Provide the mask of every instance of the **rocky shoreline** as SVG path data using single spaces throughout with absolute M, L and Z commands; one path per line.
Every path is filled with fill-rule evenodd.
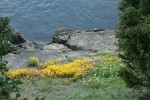
M 107 52 L 116 53 L 116 47 L 114 43 L 116 42 L 116 41 L 113 30 L 96 29 L 84 30 L 75 30 L 67 28 L 60 28 L 54 32 L 52 37 L 52 41 L 45 43 L 46 42 L 42 42 L 32 41 L 34 42 L 29 41 L 22 36 L 22 34 L 17 31 L 12 43 L 13 43 L 9 53 L 4 56 L 3 57 L 4 60 L 8 61 L 7 67 L 8 66 L 13 66 L 12 70 L 13 69 L 17 69 L 21 68 L 26 67 L 27 61 L 29 56 L 33 56 L 40 57 L 38 58 L 42 61 L 44 61 L 48 59 L 55 59 L 60 60 L 71 59 L 75 59 L 86 58 L 93 59 L 93 57 L 89 57 L 88 55 L 96 54 L 98 52 Z

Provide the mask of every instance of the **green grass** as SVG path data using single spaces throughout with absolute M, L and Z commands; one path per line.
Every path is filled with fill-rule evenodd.
M 125 82 L 119 77 L 118 76 L 118 72 L 121 66 L 122 68 L 124 65 L 121 61 L 114 56 L 114 60 L 112 59 L 111 61 L 107 58 L 111 57 L 110 55 L 105 57 L 107 59 L 98 60 L 95 65 L 95 70 L 88 75 L 82 80 L 79 81 L 81 81 L 80 84 L 82 88 L 87 90 L 88 91 L 86 96 L 82 96 L 82 94 L 80 98 L 82 100 L 138 100 L 139 94 L 137 91 L 133 91 L 132 89 L 127 88 Z
M 101 52 L 98 52 L 94 54 L 85 54 L 89 57 L 98 56 L 100 56 L 113 55 L 109 52 L 105 51 Z
M 84 97 L 80 97 L 82 98 L 82 100 L 86 99 L 84 100 L 138 100 L 138 94 L 139 96 L 138 92 L 134 92 L 133 90 L 126 87 L 124 81 L 119 78 L 115 77 L 116 78 L 102 78 L 98 80 L 94 80 L 94 81 L 82 84 L 83 89 L 87 89 L 88 93 L 88 95 Z
M 20 85 L 21 90 L 21 94 L 25 97 L 29 98 L 29 100 L 34 100 L 34 98 L 38 96 L 39 98 L 45 97 L 45 100 L 138 100 L 138 98 L 140 95 L 138 92 L 126 87 L 126 85 L 124 81 L 119 77 L 118 76 L 118 72 L 121 66 L 122 67 L 125 65 L 114 55 L 105 55 L 105 57 L 103 59 L 99 60 L 97 60 L 94 66 L 94 70 L 87 75 L 77 80 L 75 80 L 71 78 L 36 78 L 29 80 L 24 80 L 22 85 Z
M 62 52 L 65 53 L 66 53 L 70 51 L 69 49 L 62 49 Z
M 51 80 L 50 78 L 45 78 L 43 79 L 35 79 L 27 80 L 23 80 L 23 84 L 21 86 L 20 84 L 21 91 L 20 91 L 22 98 L 26 98 L 26 97 L 30 100 L 35 100 L 33 99 L 37 97 L 41 98 L 46 96 L 46 94 L 43 94 L 50 91 L 51 89 L 51 84 L 50 86 Z

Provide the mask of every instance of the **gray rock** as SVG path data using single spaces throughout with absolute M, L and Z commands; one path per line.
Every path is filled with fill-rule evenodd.
M 17 30 L 15 30 L 12 37 L 11 43 L 14 44 L 18 44 L 23 43 L 27 41 L 23 35 Z
M 115 38 L 113 34 L 113 31 L 105 31 L 105 33 L 104 35 L 104 31 L 99 31 L 101 32 L 83 32 L 80 34 L 75 34 L 71 35 L 69 39 L 66 44 L 68 47 L 74 50 L 82 50 L 97 51 L 107 51 L 105 50 L 111 51 L 115 51 L 116 48 L 114 44 L 115 40 Z
M 10 40 L 11 46 L 8 51 L 10 53 L 14 53 L 15 54 L 20 53 L 20 52 L 22 49 L 26 49 L 26 47 L 23 47 L 23 44 L 26 44 L 27 40 L 25 38 L 18 30 L 14 30 L 14 31 L 12 35 L 12 39 Z
M 51 44 L 44 45 L 42 49 L 45 50 L 59 50 L 70 49 L 68 48 L 62 44 L 53 43 Z
M 12 44 L 10 48 L 9 53 L 12 53 L 17 54 L 21 52 L 22 51 L 29 51 L 38 50 L 42 50 L 44 45 L 48 45 L 47 44 L 46 42 L 37 42 L 33 41 L 35 42 L 26 41 L 26 42 L 18 44 Z
M 71 51 L 65 54 L 66 59 L 67 58 L 72 58 L 77 59 L 86 58 L 86 56 L 83 51 Z
M 53 37 L 53 43 L 36 42 L 36 41 L 33 42 L 27 41 L 20 44 L 13 44 L 12 50 L 16 51 L 18 50 L 21 52 L 18 54 L 15 53 L 17 52 L 14 52 L 7 54 L 4 56 L 3 55 L 3 59 L 9 62 L 7 65 L 8 66 L 14 66 L 13 70 L 14 69 L 19 69 L 25 67 L 26 67 L 28 61 L 28 57 L 33 56 L 35 56 L 39 58 L 41 62 L 43 62 L 49 59 L 65 60 L 68 59 L 72 58 L 75 59 L 80 59 L 82 58 L 95 59 L 92 57 L 86 55 L 91 54 L 95 54 L 98 52 L 107 51 L 113 53 L 115 52 L 116 48 L 116 47 L 114 44 L 116 41 L 114 34 L 114 31 L 110 30 L 103 30 L 97 29 L 89 31 L 75 31 L 72 29 L 61 28 L 55 32 L 55 34 Z M 98 56 L 99 57 L 94 57 L 97 58 L 102 58 Z
M 7 61 L 8 61 L 8 62 L 7 66 L 10 67 L 8 66 L 13 66 L 12 70 L 13 69 L 20 69 L 26 67 L 28 62 L 28 58 L 31 56 L 34 56 L 39 58 L 41 62 L 43 62 L 49 59 L 55 59 L 59 60 L 60 59 L 64 59 L 63 56 L 62 57 L 58 51 L 50 50 L 33 50 L 31 51 L 23 51 L 19 54 L 15 54 L 9 53 L 7 55 L 3 56 L 3 59 Z
M 35 47 L 33 48 L 37 49 L 42 50 L 44 45 L 49 44 L 45 42 L 43 42 L 34 41 L 31 43 L 33 43 Z
M 98 28 L 93 28 L 95 29 L 89 29 L 85 31 L 87 32 L 95 32 L 104 31 L 104 29 Z
M 63 44 L 69 48 L 73 50 L 79 50 L 96 51 L 111 51 L 115 52 L 116 48 L 117 47 L 113 44 L 116 42 L 114 34 L 114 31 L 112 30 L 95 29 L 84 31 L 79 31 L 81 32 L 71 30 L 67 30 L 66 28 L 67 32 L 65 33 L 63 35 L 63 32 L 65 32 L 65 29 L 63 31 L 59 30 L 57 33 L 56 31 L 57 35 L 52 36 L 56 38 L 52 38 L 53 40 L 53 42 Z
M 52 40 L 52 42 L 55 43 L 65 44 L 70 37 L 70 35 L 74 33 L 74 30 L 73 29 L 65 28 L 61 28 L 57 30 L 53 33 Z

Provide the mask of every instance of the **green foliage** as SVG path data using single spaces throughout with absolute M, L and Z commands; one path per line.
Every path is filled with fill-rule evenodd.
M 30 79 L 23 79 L 23 84 L 19 85 L 20 89 L 21 97 L 28 97 L 29 100 L 34 100 L 34 98 L 38 96 L 39 98 L 37 100 L 40 98 L 40 100 L 43 100 L 42 96 L 43 97 L 46 97 L 43 99 L 47 100 L 49 100 L 49 98 L 56 100 L 100 100 L 98 99 L 105 100 L 138 100 L 139 93 L 137 92 L 139 91 L 133 91 L 135 90 L 126 87 L 125 83 L 121 78 L 116 75 L 118 75 L 118 71 L 120 67 L 124 67 L 124 65 L 117 56 L 116 56 L 112 54 L 110 55 L 106 55 L 101 58 L 102 59 L 96 61 L 94 65 L 94 70 L 90 73 L 89 74 L 82 77 L 77 80 L 75 80 L 72 78 L 52 78 L 48 77 L 40 78 L 39 77 Z
M 20 98 L 20 93 L 19 89 L 20 91 L 19 85 L 23 83 L 22 82 L 20 79 L 16 79 L 8 77 L 7 74 L 8 70 L 9 70 L 6 66 L 7 62 L 2 60 L 2 56 L 7 53 L 9 49 L 11 44 L 10 42 L 12 38 L 13 34 L 13 30 L 9 25 L 10 21 L 8 17 L 1 17 L 0 20 L 0 100 L 20 100 L 21 96 Z M 44 97 L 41 98 L 37 97 L 36 96 L 35 100 L 44 100 Z M 22 100 L 29 100 L 26 98 L 22 98 Z
M 95 66 L 95 72 L 94 70 L 95 75 L 103 78 L 113 77 L 118 75 L 118 71 L 120 68 L 120 67 L 124 66 L 120 61 L 117 56 L 104 56 L 106 57 L 101 60 L 97 60 Z
M 7 17 L 4 17 L 0 18 L 0 100 L 16 100 L 20 97 L 18 85 L 22 83 L 21 82 L 19 79 L 12 79 L 9 77 L 8 77 L 6 73 L 8 72 L 8 68 L 6 66 L 7 62 L 2 60 L 2 55 L 6 54 L 9 49 L 10 45 L 10 42 L 9 42 L 11 38 L 12 30 L 10 26 L 9 25 L 9 18 Z
M 39 64 L 39 58 L 34 56 L 30 56 L 28 60 L 27 66 L 30 67 L 37 67 Z
M 9 77 L 7 77 L 6 73 L 8 70 L 6 67 L 6 62 L 2 61 L 2 59 L 0 59 L 0 100 L 16 100 L 20 97 L 18 85 L 22 83 L 21 82 L 19 79 L 12 79 Z
M 113 55 L 108 55 L 103 58 L 104 59 L 98 60 L 96 61 L 95 66 L 95 70 L 87 76 L 84 79 L 82 85 L 85 88 L 83 89 L 88 89 L 85 91 L 91 91 L 89 92 L 88 92 L 86 96 L 82 99 L 80 100 L 100 100 L 98 99 L 105 100 L 138 100 L 139 92 L 126 87 L 125 83 L 119 76 L 118 78 L 118 73 L 119 69 L 125 66 L 118 58 L 117 56 Z
M 0 20 L 0 56 L 1 56 L 5 54 L 6 54 L 9 49 L 10 45 L 10 42 L 9 41 L 11 40 L 12 32 L 13 32 L 10 26 L 9 25 L 10 21 L 8 17 L 1 17 Z
M 98 52 L 94 54 L 87 54 L 88 57 L 99 56 L 101 56 L 112 55 L 110 52 L 104 51 L 102 52 Z
M 62 53 L 66 53 L 70 51 L 69 49 L 62 49 Z
M 89 92 L 87 96 L 80 100 L 140 100 L 138 99 L 139 93 L 136 91 L 131 90 L 133 89 L 126 88 L 124 83 L 121 79 L 117 78 L 103 78 L 98 82 L 96 81 L 92 83 L 90 84 L 92 85 L 88 85 L 87 90 L 88 88 Z
M 146 87 L 149 92 L 150 92 L 150 10 L 147 9 L 150 9 L 150 0 L 122 0 L 122 1 L 120 4 L 119 8 L 121 12 L 120 15 L 120 23 L 116 32 L 116 37 L 118 41 L 118 49 L 120 52 L 120 56 L 126 65 L 126 67 L 122 67 L 120 71 L 119 70 L 119 75 L 123 78 L 129 87 L 135 87 L 139 89 L 139 88 Z

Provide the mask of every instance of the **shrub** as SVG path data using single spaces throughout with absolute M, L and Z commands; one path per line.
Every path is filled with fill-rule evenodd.
M 19 78 L 17 79 L 9 77 L 8 76 L 7 74 L 9 69 L 6 66 L 7 62 L 2 60 L 2 56 L 7 53 L 10 49 L 11 44 L 10 42 L 12 39 L 13 34 L 13 30 L 10 26 L 10 24 L 9 26 L 10 21 L 8 17 L 1 17 L 0 20 L 0 100 L 20 100 L 21 96 L 20 98 L 19 87 L 19 85 L 23 83 L 22 82 Z M 44 98 L 40 98 L 36 97 L 35 100 L 44 100 Z M 26 98 L 22 98 L 22 100 L 29 100 Z
M 1 56 L 7 53 L 9 49 L 10 45 L 10 42 L 9 41 L 11 40 L 12 32 L 13 32 L 12 29 L 9 25 L 10 21 L 8 17 L 1 17 L 0 20 L 0 56 Z
M 122 1 L 120 4 L 119 8 L 121 12 L 120 15 L 120 23 L 118 28 L 116 32 L 116 37 L 118 41 L 118 49 L 120 52 L 120 56 L 126 65 L 126 67 L 121 68 L 120 73 L 119 75 L 123 78 L 129 87 L 134 87 L 138 88 L 145 87 L 150 91 L 150 10 L 147 9 L 150 9 L 150 0 L 122 0 Z
M 11 38 L 12 30 L 10 26 L 9 25 L 9 18 L 7 17 L 1 17 L 0 20 L 0 100 L 16 100 L 20 97 L 18 85 L 22 83 L 21 82 L 19 79 L 13 79 L 7 76 L 6 73 L 8 72 L 8 68 L 6 66 L 7 62 L 2 60 L 2 56 L 7 53 L 7 50 L 8 52 L 10 46 L 10 42 L 9 42 Z
M 17 100 L 20 96 L 18 85 L 22 83 L 21 82 L 19 79 L 13 79 L 9 77 L 6 75 L 5 75 L 8 70 L 6 67 L 6 62 L 2 61 L 2 59 L 0 59 L 0 100 Z
M 120 67 L 124 66 L 121 62 L 119 58 L 120 57 L 118 57 L 114 55 L 107 55 L 109 56 L 105 56 L 103 59 L 99 60 L 96 61 L 94 67 L 95 65 L 95 71 L 93 71 L 94 74 L 99 77 L 104 78 L 110 78 L 118 75 L 118 71 L 120 68 Z
M 39 58 L 35 57 L 36 56 L 33 56 L 29 57 L 29 58 L 27 66 L 31 66 L 29 67 L 34 66 L 38 66 L 39 62 Z

